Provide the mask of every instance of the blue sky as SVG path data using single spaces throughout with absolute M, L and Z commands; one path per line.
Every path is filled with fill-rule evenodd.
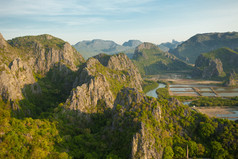
M 151 42 L 158 44 L 162 42 L 170 41 L 173 39 L 180 41 L 185 40 L 198 33 L 217 32 L 238 31 L 238 0 L 0 0 L 0 31 L 5 39 L 9 39 L 20 36 L 45 34 L 46 33 L 60 38 L 73 44 L 79 41 L 97 39 L 112 40 L 120 44 L 130 39 L 137 39 L 142 41 Z

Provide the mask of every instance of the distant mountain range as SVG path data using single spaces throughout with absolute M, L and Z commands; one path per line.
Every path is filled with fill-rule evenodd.
M 116 54 L 117 53 L 122 52 L 126 54 L 130 57 L 134 52 L 135 47 L 136 47 L 142 43 L 141 41 L 137 40 L 130 40 L 127 42 L 123 43 L 123 45 L 120 45 L 116 43 L 113 41 L 107 40 L 95 39 L 91 41 L 83 41 L 76 43 L 78 44 L 73 45 L 74 48 L 81 53 L 84 58 L 86 59 L 90 57 L 94 56 L 100 53 L 112 54 Z
M 169 52 L 173 54 L 179 58 L 183 60 L 185 60 L 190 63 L 195 63 L 196 58 L 202 53 L 204 53 L 212 51 L 220 48 L 227 47 L 234 50 L 234 49 L 238 48 L 238 32 L 227 32 L 225 33 L 212 33 L 198 34 L 192 37 L 178 46 L 178 47 L 174 49 L 170 49 Z
M 182 43 L 183 42 L 179 42 L 175 40 L 174 41 L 173 39 L 171 43 L 169 42 L 159 44 L 158 47 L 163 51 L 167 52 L 171 49 L 173 49 L 178 48 L 176 47 Z

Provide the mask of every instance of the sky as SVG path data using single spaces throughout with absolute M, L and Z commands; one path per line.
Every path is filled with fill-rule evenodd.
M 0 0 L 0 33 L 8 40 L 16 37 L 30 35 L 50 34 L 69 42 L 73 45 L 78 42 L 84 40 L 100 39 L 107 40 L 112 40 L 120 44 L 131 39 L 136 39 L 145 42 L 151 42 L 157 44 L 164 42 L 169 42 L 173 39 L 180 41 L 184 41 L 198 33 L 238 31 L 238 0 Z

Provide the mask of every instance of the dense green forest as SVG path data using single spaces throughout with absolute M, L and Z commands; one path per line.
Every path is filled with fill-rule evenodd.
M 167 94 L 165 88 L 157 89 L 158 99 L 147 97 L 143 102 L 127 105 L 118 105 L 113 109 L 103 109 L 103 102 L 97 106 L 98 113 L 77 115 L 79 113 L 72 111 L 65 111 L 62 107 L 62 103 L 57 106 L 60 100 L 50 100 L 55 102 L 51 109 L 44 109 L 44 103 L 42 103 L 42 109 L 41 114 L 36 114 L 31 117 L 17 116 L 11 111 L 10 104 L 1 100 L 1 116 L 0 120 L 1 142 L 0 144 L 1 152 L 0 158 L 109 158 L 128 158 L 131 154 L 132 139 L 134 134 L 141 129 L 141 123 L 148 133 L 146 134 L 147 138 L 153 138 L 154 142 L 153 146 L 159 152 L 163 152 L 163 158 L 184 158 L 186 155 L 186 149 L 188 145 L 190 157 L 232 158 L 238 158 L 237 148 L 238 142 L 238 124 L 233 121 L 208 117 L 192 110 L 187 106 L 182 105 L 179 100 L 171 97 Z M 161 113 L 161 118 L 159 119 L 153 114 L 155 109 L 160 109 Z M 45 88 L 48 95 L 57 94 L 58 91 L 51 92 L 49 88 Z M 30 106 L 34 105 L 34 102 L 28 100 Z
M 67 43 L 48 35 L 44 35 L 37 37 L 27 37 L 14 39 L 9 42 L 11 46 L 4 41 L 3 55 L 12 55 L 2 59 L 5 65 L 1 73 L 0 126 L 0 158 L 60 158 L 65 159 L 69 158 L 102 159 L 151 158 L 178 159 L 185 158 L 187 146 L 189 150 L 189 157 L 198 158 L 238 158 L 238 126 L 236 122 L 223 119 L 210 118 L 193 110 L 188 106 L 184 106 L 181 102 L 186 97 L 171 97 L 167 88 L 160 88 L 156 91 L 158 95 L 157 98 L 145 96 L 145 92 L 158 86 L 157 82 L 143 81 L 136 68 L 124 54 L 91 58 L 85 62 L 83 58 Z M 204 105 L 202 101 L 225 104 L 237 101 L 237 97 L 225 100 L 218 98 L 213 100 L 204 98 L 197 98 L 197 104 Z M 27 65 L 31 60 L 30 56 L 36 57 L 32 65 Z M 52 60 L 51 56 L 60 57 L 57 61 Z M 16 84 L 23 82 L 21 88 Z M 151 56 L 156 54 L 156 48 Z M 17 58 L 22 54 L 22 60 Z M 143 83 L 143 90 L 140 88 Z M 47 40 L 51 39 L 52 43 Z

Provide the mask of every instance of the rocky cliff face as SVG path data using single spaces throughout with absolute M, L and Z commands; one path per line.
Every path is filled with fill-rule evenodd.
M 193 72 L 193 75 L 196 76 L 209 79 L 214 78 L 222 78 L 228 75 L 234 71 L 236 72 L 237 71 L 237 67 L 238 65 L 236 61 L 238 60 L 238 53 L 230 49 L 226 48 L 223 48 L 210 52 L 202 54 L 198 57 L 195 63 L 195 68 Z
M 95 113 L 97 110 L 96 105 L 97 107 L 97 103 L 101 100 L 105 101 L 107 107 L 112 108 L 114 97 L 112 93 L 112 91 L 110 91 L 110 84 L 104 75 L 96 70 L 97 67 L 102 67 L 99 61 L 93 58 L 90 58 L 86 63 L 79 75 L 79 84 L 76 88 L 72 90 L 70 97 L 67 99 L 66 104 L 66 108 L 68 108 L 71 110 L 76 110 L 80 112 L 91 113 Z
M 65 108 L 72 110 L 76 110 L 80 112 L 89 113 L 93 113 L 97 111 L 97 106 L 98 102 L 104 102 L 106 108 L 112 108 L 115 99 L 118 92 L 125 86 L 137 89 L 141 91 L 142 90 L 141 86 L 142 80 L 140 75 L 138 71 L 130 60 L 123 53 L 118 55 L 109 56 L 107 55 L 103 56 L 103 55 L 96 56 L 95 58 L 90 58 L 82 67 L 77 78 L 75 82 L 75 89 L 72 90 L 70 97 L 66 100 Z
M 131 158 L 134 159 L 150 159 L 154 158 L 158 159 L 162 159 L 162 156 L 163 152 L 156 149 L 156 142 L 155 138 L 151 136 L 151 134 L 150 130 L 147 129 L 144 123 L 141 123 L 141 128 L 138 133 L 137 133 L 133 136 L 132 147 L 132 151 Z
M 238 85 L 238 74 L 234 71 L 230 73 L 227 80 L 225 82 L 225 86 L 233 87 Z
M 210 79 L 214 77 L 220 77 L 224 75 L 225 73 L 224 74 L 222 63 L 220 59 L 210 59 L 205 57 L 201 55 L 200 55 L 196 61 L 195 66 L 195 70 L 193 72 L 194 76 L 199 76 L 203 78 Z
M 103 56 L 101 53 L 100 55 L 93 57 L 99 60 L 102 64 L 110 69 L 114 70 L 123 71 L 127 71 L 125 72 L 124 72 L 129 79 L 129 81 L 134 81 L 132 82 L 131 82 L 129 86 L 132 88 L 135 88 L 141 91 L 142 91 L 142 86 L 141 88 L 142 83 L 142 79 L 138 70 L 128 57 L 124 54 L 120 53 L 122 54 L 117 54 L 112 56 L 106 57 L 108 56 Z
M 36 82 L 34 77 L 33 76 L 33 72 L 31 68 L 23 61 L 19 58 L 17 58 L 11 62 L 9 66 L 7 66 L 4 64 L 1 65 L 0 81 L 0 92 L 1 96 L 4 101 L 10 101 L 13 109 L 15 110 L 19 108 L 15 103 L 15 101 L 17 101 L 21 99 L 23 99 L 24 87 L 27 85 L 31 85 L 30 90 L 31 88 L 31 92 L 37 94 L 41 93 L 41 90 L 38 84 L 34 83 Z
M 84 60 L 80 54 L 68 43 L 63 41 L 63 40 L 56 38 L 50 35 L 41 35 L 39 36 L 35 36 L 16 38 L 8 42 L 14 47 L 16 47 L 22 50 L 22 52 L 26 52 L 25 48 L 27 47 L 27 53 L 30 55 L 26 58 L 29 58 L 28 63 L 33 67 L 35 72 L 38 72 L 43 74 L 47 73 L 54 64 L 60 62 L 68 66 L 71 70 L 76 70 L 78 65 L 83 62 L 84 62 Z
M 1 63 L 0 82 L 0 91 L 1 97 L 5 100 L 13 101 L 17 101 L 23 99 L 24 90 L 26 86 L 30 86 L 32 93 L 41 93 L 41 89 L 39 85 L 36 81 L 33 74 L 38 74 L 45 75 L 54 67 L 59 65 L 59 63 L 68 67 L 72 70 L 76 70 L 78 65 L 84 61 L 80 54 L 76 52 L 76 50 L 71 47 L 70 44 L 54 37 L 49 35 L 33 36 L 26 37 L 16 38 L 7 42 L 0 34 L 0 40 L 1 54 L 0 59 Z M 65 72 L 66 69 L 63 69 L 63 67 L 59 67 L 59 71 Z

